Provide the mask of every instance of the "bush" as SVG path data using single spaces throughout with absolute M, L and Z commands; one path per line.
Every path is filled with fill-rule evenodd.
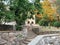
M 21 25 L 16 25 L 16 31 L 21 31 L 22 29 Z
M 54 22 L 52 22 L 51 21 L 50 26 L 53 26 L 54 24 Z
M 44 26 L 48 26 L 48 20 L 44 19 L 42 19 L 39 21 L 39 25 Z
M 54 26 L 54 23 L 57 21 L 55 20 L 51 21 L 50 22 L 50 26 Z
M 53 26 L 58 27 L 60 27 L 60 21 L 55 21 L 57 22 L 54 22 Z

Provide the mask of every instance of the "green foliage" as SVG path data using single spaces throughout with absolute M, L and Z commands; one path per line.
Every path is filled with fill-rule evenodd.
M 9 21 L 16 21 L 17 24 L 16 27 L 17 27 L 17 30 L 20 30 L 20 26 L 23 25 L 28 16 L 28 11 L 31 15 L 30 15 L 30 18 L 32 18 L 32 16 L 35 12 L 34 12 L 37 9 L 38 11 L 41 12 L 42 8 L 40 3 L 40 0 L 35 0 L 35 2 L 34 3 L 29 3 L 29 1 L 28 0 L 10 0 L 9 3 L 7 3 L 7 5 L 6 5 L 2 2 L 3 0 L 0 0 L 0 21 L 1 19 L 4 19 L 5 22 L 9 22 Z M 10 10 L 9 11 L 5 8 L 9 6 L 10 8 L 9 8 Z M 7 1 L 7 0 L 4 0 L 4 1 Z M 10 4 L 9 3 L 10 3 Z
M 3 16 L 4 16 L 5 12 L 5 6 L 1 1 L 0 4 L 0 21 Z
M 50 25 L 50 26 L 54 26 L 54 23 L 57 21 L 55 20 L 51 21 L 49 21 Z
M 59 7 L 57 8 L 57 12 L 60 16 L 60 4 Z
M 55 21 L 57 22 L 54 22 L 53 26 L 58 27 L 60 27 L 60 21 Z
M 21 25 L 16 25 L 16 29 L 17 31 L 21 31 L 22 29 Z
M 14 13 L 12 12 L 6 12 L 5 18 L 5 22 L 9 22 L 14 21 L 15 17 Z
M 25 20 L 26 20 L 28 15 L 27 16 L 28 12 L 31 12 L 34 8 L 34 6 L 30 3 L 28 3 L 28 0 L 19 0 L 15 1 L 17 0 L 12 0 L 10 6 L 10 10 L 14 12 L 15 14 L 15 20 L 17 24 L 16 27 L 17 30 L 20 30 L 22 28 L 20 26 L 24 24 Z M 12 1 L 13 1 L 13 2 L 12 3 Z
M 46 19 L 42 19 L 39 21 L 39 25 L 44 26 L 48 26 L 48 21 Z
M 18 1 L 15 0 L 14 1 L 11 5 L 14 5 L 9 8 L 11 9 L 9 10 L 14 11 L 15 15 L 15 19 L 17 23 L 17 24 L 21 25 L 25 23 L 24 22 L 27 18 L 28 14 L 27 16 L 28 12 L 32 12 L 34 9 L 34 8 L 33 4 L 29 3 L 28 0 L 16 0 Z
M 50 21 L 50 26 L 53 26 L 54 25 L 54 21 L 52 21 L 51 23 Z
M 58 5 L 60 5 L 60 0 L 56 0 L 56 5 L 60 6 Z
M 15 20 L 19 28 L 20 25 L 23 25 L 28 16 L 28 12 L 31 14 L 29 18 L 32 18 L 33 13 L 34 15 L 34 10 L 36 9 L 40 11 L 40 13 L 42 9 L 40 8 L 42 8 L 40 2 L 41 1 L 37 1 L 35 0 L 35 2 L 33 3 L 29 3 L 29 1 L 27 0 L 16 0 L 18 1 L 14 0 L 13 3 L 11 0 L 10 9 L 10 10 L 15 12 Z M 12 7 L 12 5 L 13 5 L 13 6 Z
M 56 0 L 56 4 L 55 4 L 57 8 L 58 6 L 57 10 L 56 10 L 59 15 L 60 15 L 60 0 Z
M 41 5 L 40 0 L 35 0 L 34 4 L 36 11 L 37 9 L 39 13 L 42 13 L 42 9 L 43 11 L 42 7 L 42 3 Z
M 44 14 L 43 17 L 43 19 L 47 19 L 48 21 L 48 15 Z
M 7 2 L 9 0 L 0 0 L 0 23 L 3 21 L 8 22 L 13 21 L 15 16 L 13 15 L 15 15 L 12 11 L 8 10 L 7 11 L 8 3 L 5 5 L 6 4 L 2 2 L 4 1 Z
M 38 21 L 39 23 L 39 25 L 44 26 L 48 26 L 49 20 L 48 21 L 48 16 L 46 15 L 44 15 L 42 19 Z

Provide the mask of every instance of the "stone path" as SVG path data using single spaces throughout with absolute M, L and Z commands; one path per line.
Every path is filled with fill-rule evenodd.
M 34 39 L 32 38 L 34 38 L 38 35 L 36 34 L 30 30 L 28 30 L 27 38 L 24 40 L 22 45 L 26 45 Z
M 30 30 L 29 30 L 27 34 L 27 37 L 22 36 L 22 31 L 18 32 L 19 31 L 15 32 L 9 32 L 11 33 L 3 32 L 5 33 L 0 32 L 1 34 L 0 33 L 1 39 L 5 40 L 5 44 L 2 45 L 27 45 L 33 38 L 37 36 L 37 35 Z M 3 42 L 4 42 L 4 41 L 3 40 Z
M 1 32 L 0 33 L 1 33 L 0 36 L 0 40 L 1 44 L 3 42 L 5 41 L 5 44 L 2 45 L 20 45 L 20 42 L 18 41 L 22 40 L 23 36 L 21 36 L 21 32 L 9 32 L 11 33 L 3 32 L 5 33 Z M 2 42 L 1 41 L 2 38 Z M 18 37 L 19 36 L 21 37 Z
M 5 32 L 5 33 L 0 34 L 1 38 L 1 39 L 5 40 L 5 43 L 2 45 L 26 45 L 34 39 L 32 38 L 34 38 L 38 35 L 32 32 L 34 31 L 28 30 L 27 37 L 21 36 L 22 32 L 23 31 L 11 32 L 9 34 Z M 1 41 L 1 40 L 0 39 L 0 41 Z

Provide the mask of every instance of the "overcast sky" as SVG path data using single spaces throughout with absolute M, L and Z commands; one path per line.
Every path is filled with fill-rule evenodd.
M 10 4 L 10 2 L 9 4 L 10 0 L 4 0 L 6 1 L 2 1 L 5 5 Z

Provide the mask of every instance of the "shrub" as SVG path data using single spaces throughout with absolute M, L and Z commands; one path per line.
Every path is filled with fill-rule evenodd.
M 21 31 L 22 29 L 21 25 L 16 25 L 16 29 L 17 31 Z
M 39 25 L 44 26 L 48 26 L 48 20 L 44 19 L 42 19 L 39 21 Z
M 54 22 L 52 22 L 51 21 L 50 26 L 53 26 L 54 24 Z
M 50 22 L 50 26 L 54 26 L 54 23 L 57 21 L 55 20 L 51 21 Z
M 60 27 L 60 21 L 55 21 L 57 22 L 54 22 L 53 26 L 58 27 Z

